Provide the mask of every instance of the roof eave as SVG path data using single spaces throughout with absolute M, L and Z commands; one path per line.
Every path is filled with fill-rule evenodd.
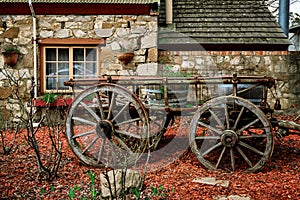
M 189 44 L 159 44 L 158 47 L 160 50 L 175 51 L 287 51 L 290 44 L 231 44 L 227 43 L 221 44 L 211 44 L 205 43 L 207 44 L 200 44 L 193 43 Z

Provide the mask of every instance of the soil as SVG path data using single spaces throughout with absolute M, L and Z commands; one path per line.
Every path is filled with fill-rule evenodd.
M 219 171 L 210 171 L 204 168 L 189 149 L 183 150 L 178 148 L 178 156 L 174 159 L 163 164 L 155 170 L 149 171 L 145 177 L 143 190 L 140 193 L 140 197 L 144 198 L 147 196 L 152 199 L 218 199 L 222 197 L 229 199 L 229 196 L 236 195 L 250 199 L 294 199 L 292 200 L 300 199 L 300 132 L 294 132 L 282 139 L 276 139 L 274 151 L 272 157 L 262 169 L 255 173 L 245 173 L 239 170 L 230 173 Z M 57 178 L 50 182 L 37 177 L 37 168 L 35 155 L 33 151 L 26 142 L 23 132 L 18 133 L 14 151 L 8 155 L 4 155 L 1 149 L 0 160 L 0 199 L 70 199 L 74 190 L 74 199 L 92 199 L 92 181 L 88 174 L 92 171 L 95 175 L 95 186 L 97 194 L 96 199 L 101 199 L 100 194 L 100 175 L 105 169 L 94 168 L 81 164 L 72 152 L 66 141 L 65 136 L 61 135 L 61 139 L 63 146 L 63 155 Z M 204 177 L 213 177 L 219 180 L 225 180 L 230 182 L 228 187 L 217 185 L 209 185 L 192 181 Z M 49 144 L 49 140 L 47 136 L 46 129 L 42 129 L 37 133 L 38 139 L 38 143 L 42 146 L 41 153 L 47 155 Z M 183 127 L 177 127 L 176 122 L 173 127 L 168 129 L 167 136 L 171 136 L 178 132 Z M 297 116 L 280 116 L 279 118 L 290 120 L 294 120 Z M 12 140 L 12 134 L 6 134 L 5 138 L 6 142 Z M 188 133 L 185 131 L 180 131 L 183 136 Z M 160 142 L 163 143 L 168 141 L 167 137 Z M 174 145 L 174 154 L 176 154 L 176 145 Z M 128 199 L 133 198 L 134 194 L 126 198 Z M 157 166 L 162 163 L 152 163 Z

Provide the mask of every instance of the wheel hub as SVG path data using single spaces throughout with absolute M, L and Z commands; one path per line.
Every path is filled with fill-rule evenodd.
M 238 141 L 238 136 L 234 131 L 230 130 L 225 130 L 222 135 L 221 138 L 221 142 L 224 146 L 228 147 L 232 147 L 236 145 Z
M 98 135 L 98 136 L 103 137 L 103 133 L 107 138 L 111 139 L 112 134 L 113 136 L 114 131 L 114 127 L 112 123 L 108 120 L 103 120 L 99 121 L 96 127 L 96 131 Z

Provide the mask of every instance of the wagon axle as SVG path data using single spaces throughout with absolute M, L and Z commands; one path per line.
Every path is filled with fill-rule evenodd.
M 224 146 L 229 147 L 231 147 L 235 146 L 238 141 L 238 135 L 232 130 L 225 130 L 222 135 L 221 138 L 221 142 Z
M 106 120 L 102 120 L 99 122 L 98 123 L 96 127 L 96 133 L 97 133 L 99 137 L 103 137 L 103 133 L 102 135 L 103 132 L 107 138 L 110 139 L 111 139 L 114 132 L 114 127 L 112 123 L 110 122 L 112 121 Z

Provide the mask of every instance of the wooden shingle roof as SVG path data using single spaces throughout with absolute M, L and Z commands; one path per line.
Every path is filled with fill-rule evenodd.
M 164 1 L 161 1 L 161 6 L 159 18 L 159 24 L 161 28 L 159 34 L 159 44 L 162 49 L 192 49 L 199 48 L 199 43 L 205 50 L 286 50 L 291 43 L 290 42 L 264 3 L 260 0 L 173 0 L 173 26 L 167 28 L 165 24 L 165 8 Z

